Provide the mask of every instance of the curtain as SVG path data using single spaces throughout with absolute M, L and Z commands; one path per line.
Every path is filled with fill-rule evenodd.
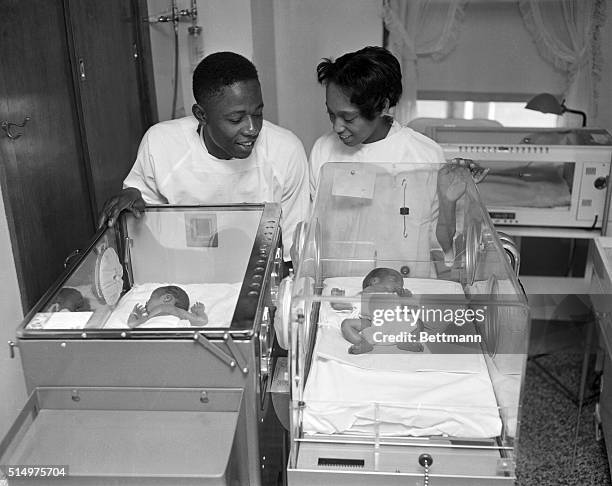
M 598 95 L 597 88 L 602 66 L 599 32 L 605 18 L 605 0 L 519 0 L 519 6 L 526 27 L 533 39 L 541 56 L 560 70 L 567 74 L 567 86 L 563 94 L 568 108 L 584 111 L 588 118 L 596 116 Z M 567 116 L 561 119 L 560 123 L 566 126 L 579 126 L 580 118 Z
M 389 33 L 387 48 L 400 60 L 402 72 L 403 95 L 395 109 L 394 116 L 402 125 L 416 117 L 416 105 L 418 81 L 417 76 L 417 62 L 419 56 L 429 56 L 436 60 L 440 60 L 450 53 L 456 47 L 467 0 L 383 0 L 383 21 Z

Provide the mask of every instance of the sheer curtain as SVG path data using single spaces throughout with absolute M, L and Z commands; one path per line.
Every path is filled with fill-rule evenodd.
M 605 0 L 519 0 L 519 6 L 526 27 L 533 38 L 541 56 L 560 70 L 567 73 L 567 88 L 563 94 L 568 107 L 586 112 L 588 119 L 596 115 L 597 107 L 597 84 L 601 70 L 602 63 L 600 47 L 599 31 L 605 17 Z M 573 117 L 566 116 L 561 119 L 561 124 L 576 126 L 576 122 Z
M 383 0 L 383 19 L 386 27 L 389 32 L 388 43 L 388 48 L 400 61 L 402 72 L 403 95 L 394 112 L 394 116 L 401 124 L 405 124 L 417 115 L 416 110 L 417 88 L 418 84 L 417 75 L 417 62 L 419 56 L 430 56 L 436 60 L 442 59 L 456 47 L 467 0 Z

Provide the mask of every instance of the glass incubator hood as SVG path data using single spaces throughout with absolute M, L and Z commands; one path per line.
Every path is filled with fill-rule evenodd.
M 290 453 L 287 482 L 291 485 L 332 484 L 401 485 L 417 478 L 441 485 L 470 485 L 513 484 L 529 331 L 529 312 L 526 297 L 517 279 L 519 256 L 508 237 L 496 233 L 468 170 L 455 165 L 368 163 L 329 163 L 323 166 L 313 212 L 297 241 L 299 257 L 294 277 L 281 283 L 280 312 L 275 326 L 280 342 L 288 347 L 290 366 Z M 374 280 L 364 283 L 364 277 L 377 268 L 387 269 Z M 384 275 L 397 279 L 392 287 L 384 286 Z

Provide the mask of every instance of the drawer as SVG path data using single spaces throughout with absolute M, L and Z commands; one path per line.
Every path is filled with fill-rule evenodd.
M 242 399 L 241 389 L 210 390 L 182 389 L 142 389 L 49 387 L 35 389 L 7 435 L 0 444 L 0 464 L 16 466 L 48 465 L 65 466 L 66 476 L 60 478 L 65 485 L 96 485 L 111 484 L 131 486 L 140 485 L 181 485 L 222 486 L 232 484 L 232 452 Z M 26 484 L 41 485 L 41 478 L 24 478 L 15 481 L 20 485 Z

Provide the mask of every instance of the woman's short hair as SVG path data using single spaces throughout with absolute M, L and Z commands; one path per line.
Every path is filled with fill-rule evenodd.
M 349 98 L 351 103 L 358 107 L 364 117 L 371 120 L 384 109 L 386 100 L 388 100 L 390 108 L 396 105 L 402 93 L 401 72 L 400 64 L 396 57 L 385 48 L 372 46 L 368 46 L 360 50 L 343 55 L 336 60 L 325 58 L 317 67 L 317 78 L 320 83 L 326 85 L 331 82 L 339 86 Z
M 192 87 L 195 100 L 200 103 L 210 96 L 218 93 L 225 87 L 241 81 L 258 80 L 258 73 L 253 63 L 243 56 L 233 52 L 224 51 L 211 54 L 204 58 L 198 65 L 194 71 L 192 82 Z

